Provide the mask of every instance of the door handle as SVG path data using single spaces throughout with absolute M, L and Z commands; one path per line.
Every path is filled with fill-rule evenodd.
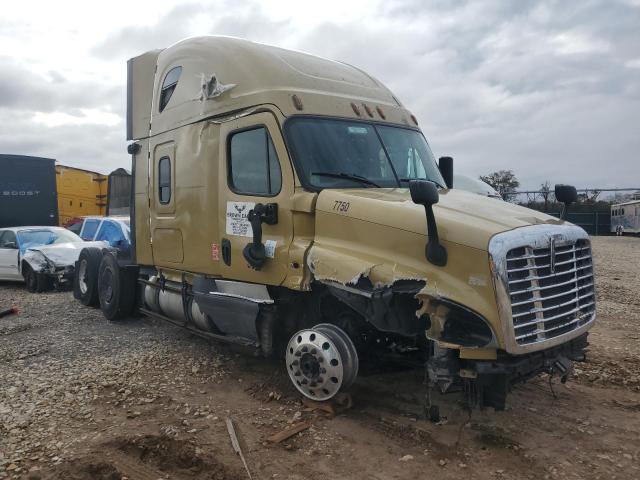
M 221 242 L 222 255 L 224 263 L 228 266 L 232 265 L 231 264 L 231 244 L 229 239 L 223 238 Z

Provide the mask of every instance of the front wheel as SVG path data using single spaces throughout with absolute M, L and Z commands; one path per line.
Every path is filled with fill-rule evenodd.
M 287 346 L 286 357 L 287 370 L 294 385 L 302 394 L 311 399 L 318 400 L 327 400 L 335 396 L 339 391 L 348 389 L 354 382 L 358 372 L 358 356 L 353 342 L 344 330 L 332 324 L 318 324 L 313 328 L 300 331 L 292 336 Z
M 47 288 L 48 278 L 43 274 L 34 271 L 30 266 L 26 265 L 24 268 L 24 276 L 26 287 L 29 292 L 34 293 L 44 292 Z
M 98 296 L 101 309 L 105 317 L 111 321 L 119 320 L 132 314 L 134 308 L 136 288 L 136 275 L 132 272 L 119 267 L 116 257 L 111 253 L 106 253 L 100 262 L 98 272 Z

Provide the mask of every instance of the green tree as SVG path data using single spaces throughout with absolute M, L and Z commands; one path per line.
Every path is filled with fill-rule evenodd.
M 479 178 L 493 187 L 502 197 L 506 201 L 510 200 L 514 195 L 514 193 L 520 184 L 512 170 L 500 170 L 484 176 L 481 175 Z

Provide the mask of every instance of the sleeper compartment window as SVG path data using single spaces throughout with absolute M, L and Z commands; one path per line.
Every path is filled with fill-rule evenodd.
M 162 86 L 160 94 L 159 105 L 159 111 L 162 112 L 165 108 L 169 102 L 177 85 L 180 76 L 182 71 L 182 66 L 177 66 L 170 70 L 165 77 Z

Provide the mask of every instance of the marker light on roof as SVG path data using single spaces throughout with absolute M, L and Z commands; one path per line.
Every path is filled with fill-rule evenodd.
M 376 109 L 377 112 L 382 119 L 386 119 L 386 117 L 381 107 L 377 106 Z
M 418 122 L 415 116 L 412 113 L 411 118 L 412 120 L 417 127 L 418 123 Z
M 351 106 L 355 114 L 359 117 L 361 116 L 361 113 L 359 107 L 353 102 L 351 102 Z
M 292 99 L 294 106 L 298 111 L 302 111 L 303 109 L 303 105 L 301 100 L 296 94 L 292 95 Z
M 373 113 L 371 109 L 368 105 L 364 104 L 363 105 L 366 112 L 369 117 L 373 118 Z

